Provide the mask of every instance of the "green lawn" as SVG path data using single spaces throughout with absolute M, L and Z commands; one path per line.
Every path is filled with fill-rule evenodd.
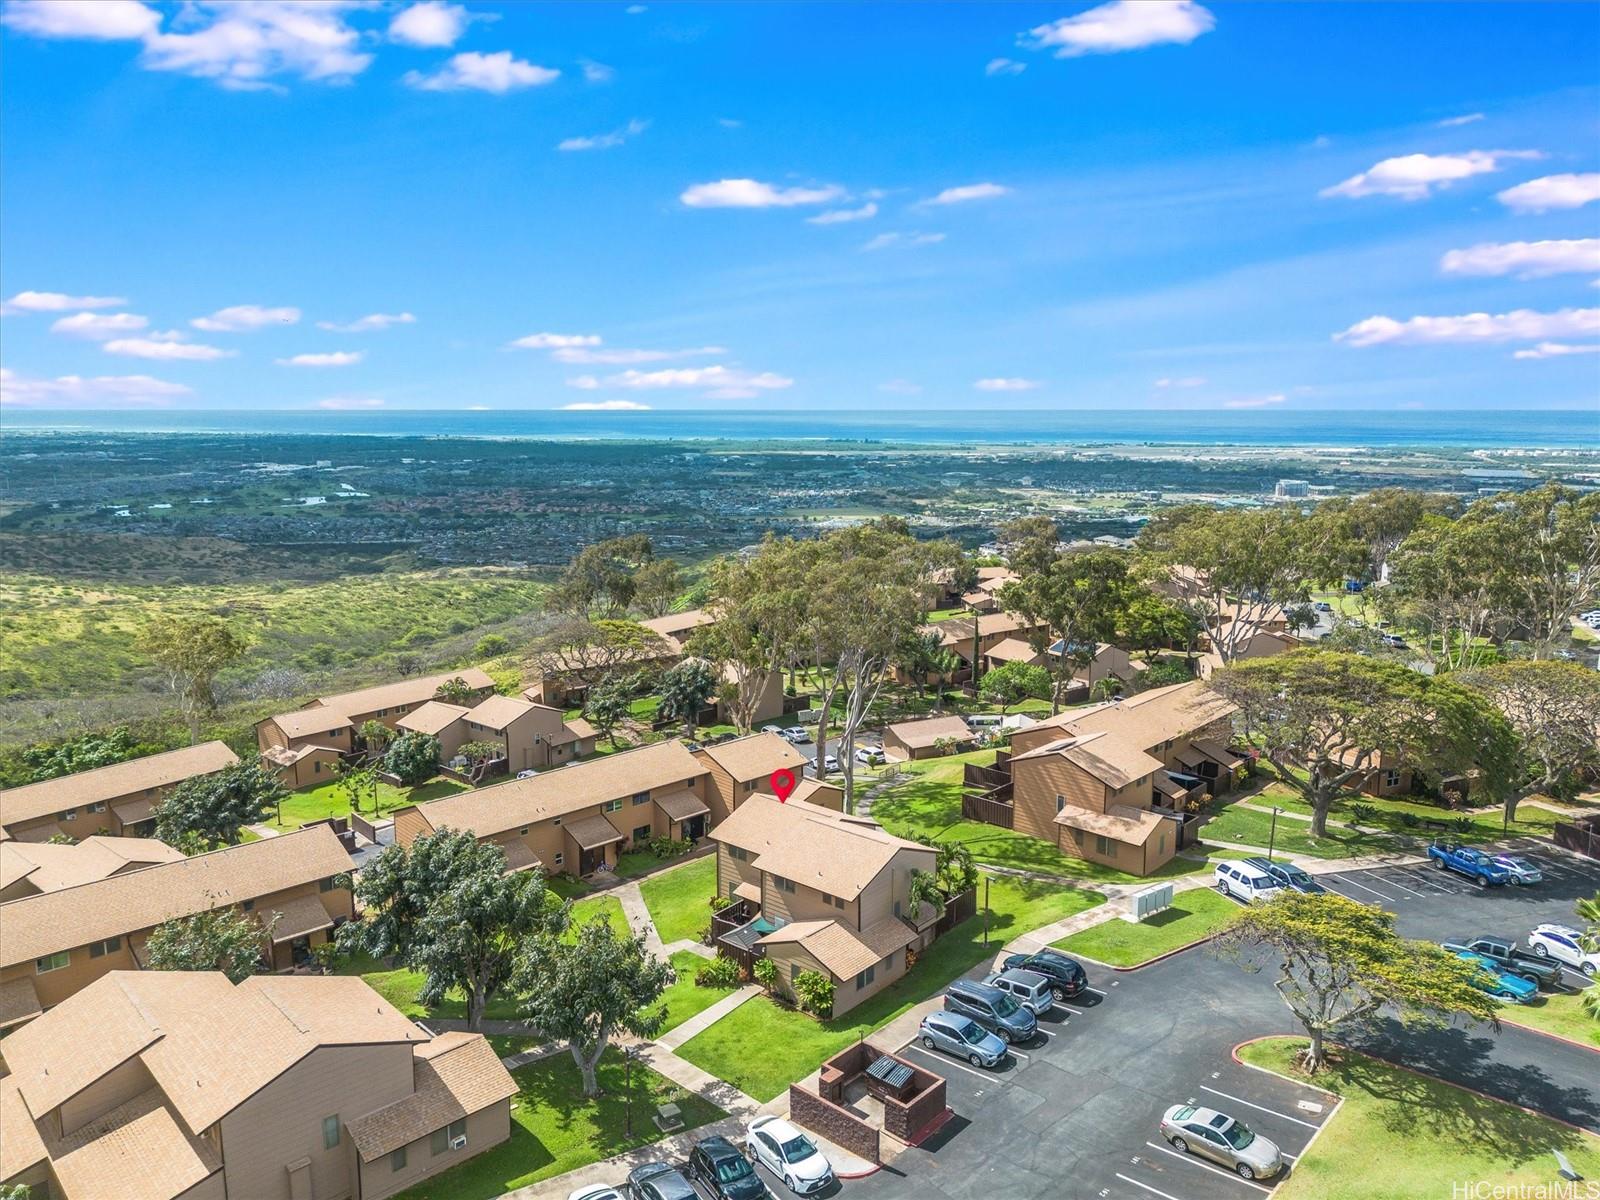
M 285 830 L 293 830 L 308 822 L 349 815 L 351 809 L 348 796 L 336 781 L 331 781 L 290 793 L 281 804 L 276 817 L 266 823 L 270 826 Z M 376 784 L 377 816 L 383 816 L 408 805 L 420 803 L 468 789 L 466 784 L 440 778 L 412 788 L 397 788 L 381 781 Z M 374 819 L 372 793 L 361 796 L 360 814 L 369 819 Z
M 938 991 L 951 980 L 996 954 L 1004 943 L 1031 929 L 1053 922 L 1104 902 L 1099 893 L 1004 877 L 992 877 L 988 945 L 983 944 L 984 912 L 950 930 L 923 954 L 909 974 L 837 1019 L 821 1021 L 781 1006 L 763 996 L 753 998 L 679 1048 L 679 1055 L 763 1101 L 773 1099 L 791 1083 L 816 1069 L 824 1059 Z
M 1071 881 L 1138 883 L 1142 878 L 1065 854 L 1051 843 L 1004 828 L 961 818 L 963 765 L 969 763 L 988 765 L 994 761 L 994 750 L 983 750 L 941 758 L 896 764 L 911 777 L 881 794 L 874 802 L 871 816 L 894 835 L 912 838 L 927 836 L 939 841 L 958 841 L 968 846 L 978 862 L 1056 875 Z M 1207 863 L 1177 857 L 1146 879 L 1159 879 L 1207 869 Z
M 1364 795 L 1337 800 L 1330 810 L 1330 821 L 1341 823 L 1353 821 L 1352 806 L 1364 805 L 1376 811 L 1376 816 L 1366 818 L 1362 823 L 1397 835 L 1428 839 L 1435 833 L 1422 826 L 1409 827 L 1404 823 L 1407 815 L 1426 821 L 1455 821 L 1465 816 L 1471 820 L 1471 827 L 1465 831 L 1450 830 L 1448 835 L 1464 842 L 1491 842 L 1510 836 L 1549 837 L 1558 815 L 1532 805 L 1519 809 L 1518 819 L 1505 826 L 1500 812 L 1469 814 L 1443 808 L 1420 800 L 1370 797 Z M 1300 796 L 1281 783 L 1272 782 L 1255 794 L 1237 797 L 1265 807 L 1278 807 L 1288 812 L 1311 816 L 1311 807 Z
M 663 993 L 660 1001 L 667 1006 L 667 1019 L 662 1029 L 662 1033 L 674 1028 L 731 994 L 737 988 L 698 987 L 694 981 L 695 973 L 710 960 L 690 951 L 681 951 L 671 956 L 671 963 L 678 980 Z
M 641 893 L 662 940 L 668 944 L 681 940 L 697 940 L 711 921 L 709 902 L 716 889 L 716 864 L 714 856 L 707 856 L 658 873 L 639 882 Z
M 618 934 L 624 937 L 631 937 L 632 933 L 619 900 L 614 896 L 607 894 L 599 894 L 576 900 L 571 909 L 571 922 L 565 936 L 569 940 L 575 940 L 579 928 L 597 916 L 604 916 Z
M 1480 1181 L 1504 1189 L 1527 1188 L 1527 1192 L 1483 1190 L 1482 1195 L 1534 1194 L 1536 1184 L 1551 1189 L 1537 1194 L 1557 1196 L 1554 1150 L 1560 1149 L 1585 1178 L 1600 1176 L 1600 1139 L 1501 1102 L 1346 1051 L 1339 1062 L 1317 1076 L 1316 1085 L 1344 1096 L 1344 1103 L 1309 1152 L 1303 1154 L 1276 1195 L 1282 1200 L 1397 1200 L 1404 1197 L 1449 1197 L 1452 1185 Z M 1277 1038 L 1244 1046 L 1239 1055 L 1247 1063 L 1302 1079 L 1292 1068 L 1292 1057 L 1304 1039 Z
M 1503 1006 L 1501 1021 L 1522 1025 L 1561 1036 L 1580 1043 L 1600 1048 L 1600 1022 L 1583 1011 L 1579 993 L 1541 993 L 1533 1004 Z
M 534 1049 L 542 1044 L 540 1039 L 519 1035 L 486 1035 L 486 1039 L 493 1047 L 497 1056 L 503 1059 L 522 1052 Z
M 1202 826 L 1202 836 L 1212 841 L 1231 842 L 1267 847 L 1270 839 L 1273 852 L 1284 852 L 1328 859 L 1353 857 L 1404 848 L 1394 837 L 1378 834 L 1368 834 L 1330 823 L 1326 838 L 1311 837 L 1309 822 L 1281 816 L 1277 819 L 1275 836 L 1272 831 L 1273 814 L 1232 806 L 1224 809 Z
M 652 1120 L 657 1105 L 670 1101 L 681 1107 L 685 1128 L 696 1128 L 726 1116 L 722 1110 L 636 1062 L 632 1069 L 632 1137 L 625 1135 L 625 1075 L 622 1055 L 613 1048 L 603 1058 L 598 1071 L 603 1095 L 595 1101 L 583 1098 L 579 1070 L 565 1051 L 513 1072 L 520 1091 L 512 1100 L 511 1136 L 507 1141 L 401 1194 L 404 1200 L 490 1200 L 508 1191 L 597 1162 L 662 1138 Z
M 673 861 L 673 857 L 663 857 L 647 849 L 627 851 L 619 855 L 613 873 L 615 877 L 622 879 L 638 878 L 658 869 L 665 869 L 663 865 Z
M 1207 936 L 1220 928 L 1240 909 L 1237 904 L 1211 889 L 1196 889 L 1176 893 L 1170 908 L 1137 925 L 1119 918 L 1104 922 L 1054 943 L 1058 948 L 1116 966 L 1135 966 Z

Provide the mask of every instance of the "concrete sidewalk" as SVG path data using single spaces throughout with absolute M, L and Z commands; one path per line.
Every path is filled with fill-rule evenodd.
M 762 990 L 757 984 L 747 984 L 661 1036 L 654 1044 L 673 1051 L 744 1003 L 761 994 Z
M 609 889 L 608 894 L 616 897 L 621 906 L 628 924 L 636 935 L 643 934 L 648 952 L 663 959 L 668 957 L 667 951 L 645 903 L 637 881 L 629 881 Z

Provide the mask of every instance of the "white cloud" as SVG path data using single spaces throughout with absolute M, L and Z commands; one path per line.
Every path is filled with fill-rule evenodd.
M 1322 189 L 1320 196 L 1357 198 L 1375 195 L 1391 195 L 1407 200 L 1420 200 L 1462 179 L 1499 170 L 1504 160 L 1542 157 L 1538 151 L 1473 151 L 1456 154 L 1430 155 L 1420 153 L 1388 158 L 1338 184 Z
M 288 0 L 250 0 L 238 4 L 222 0 L 192 0 L 181 11 L 173 26 L 184 25 L 183 32 L 155 32 L 144 38 L 143 65 L 152 70 L 174 71 L 213 80 L 231 90 L 262 90 L 276 87 L 273 76 L 292 75 L 315 81 L 342 82 L 362 72 L 373 60 L 373 55 L 359 49 L 362 35 L 344 21 L 347 12 L 362 6 L 358 0 L 334 0 L 320 4 L 303 4 Z
M 111 296 L 75 295 L 53 292 L 22 291 L 0 304 L 0 315 L 11 315 L 38 312 L 61 312 L 73 309 L 92 309 L 122 306 L 127 303 L 127 298 Z
M 589 347 L 601 345 L 602 339 L 599 335 L 585 334 L 565 334 L 543 332 L 523 336 L 510 343 L 512 347 L 527 349 L 555 349 L 567 347 Z
M 0 15 L 0 21 L 19 32 L 45 38 L 108 40 L 138 40 L 155 33 L 161 21 L 160 14 L 137 0 L 11 0 Z
M 1585 273 L 1600 271 L 1600 238 L 1550 240 L 1534 242 L 1484 243 L 1463 249 L 1451 250 L 1441 257 L 1440 268 L 1446 274 L 1477 276 L 1500 276 L 1513 274 L 1525 280 L 1565 273 Z
M 553 348 L 550 356 L 552 361 L 570 365 L 633 365 L 691 357 L 726 354 L 726 347 L 712 346 L 674 350 L 654 350 L 618 348 L 602 349 L 574 346 Z
M 1042 386 L 1041 381 L 1017 377 L 990 377 L 976 380 L 973 386 L 978 390 L 988 392 L 1018 392 L 1035 390 Z
M 238 305 L 220 309 L 208 316 L 191 319 L 190 326 L 209 332 L 250 332 L 273 324 L 293 324 L 299 321 L 302 312 L 297 308 L 289 306 L 267 307 L 256 305 Z
M 94 340 L 101 340 L 144 329 L 148 324 L 147 318 L 131 313 L 102 314 L 88 311 L 57 319 L 51 326 L 51 332 Z
M 927 233 L 914 231 L 909 233 L 895 232 L 888 232 L 877 235 L 862 245 L 862 251 L 876 251 L 889 248 L 906 248 L 937 244 L 945 240 L 947 235 L 943 233 Z
M 1281 392 L 1261 396 L 1240 398 L 1224 401 L 1223 407 L 1233 409 L 1252 409 L 1269 407 L 1283 404 L 1286 400 L 1286 395 Z
M 1577 208 L 1600 199 L 1600 173 L 1566 173 L 1538 178 L 1499 192 L 1496 197 L 1502 204 L 1518 213 L 1541 213 L 1546 211 Z
M 892 379 L 877 385 L 877 391 L 897 395 L 916 395 L 921 394 L 923 390 L 922 386 L 912 381 L 903 379 Z
M 829 225 L 869 219 L 875 216 L 879 211 L 876 202 L 869 202 L 857 209 L 843 209 L 827 211 L 804 219 L 809 223 L 819 225 Z
M 318 408 L 326 410 L 369 410 L 383 407 L 386 403 L 381 397 L 350 395 L 337 395 L 323 399 L 316 404 Z
M 108 353 L 153 360 L 170 361 L 210 361 L 233 356 L 238 352 L 203 344 L 186 342 L 184 334 L 179 331 L 153 332 L 146 337 L 113 339 L 104 343 L 103 349 Z
M 948 205 L 983 199 L 993 198 L 1009 194 L 1012 189 L 992 182 L 982 182 L 975 184 L 946 188 L 935 196 L 924 201 L 927 205 Z
M 1090 10 L 1035 27 L 1018 42 L 1029 49 L 1053 49 L 1057 58 L 1136 50 L 1159 44 L 1187 44 L 1215 28 L 1214 14 L 1193 0 L 1114 0 Z
M 642 14 L 648 11 L 647 6 L 643 4 L 633 4 L 625 7 L 624 12 L 629 15 L 637 15 Z
M 1204 377 L 1194 376 L 1187 377 L 1164 377 L 1156 380 L 1154 386 L 1161 389 L 1177 388 L 1186 389 L 1204 386 L 1208 382 Z
M 298 354 L 287 358 L 279 358 L 274 361 L 281 366 L 320 368 L 352 366 L 360 363 L 364 357 L 364 351 L 353 352 L 322 352 Z
M 772 372 L 755 372 L 718 364 L 704 367 L 670 368 L 653 371 L 628 370 L 600 379 L 590 375 L 580 376 L 567 380 L 568 386 L 584 390 L 615 388 L 631 390 L 699 390 L 707 399 L 749 399 L 769 391 L 786 389 L 793 385 L 794 379 Z
M 1583 344 L 1579 345 L 1549 342 L 1542 342 L 1533 348 L 1516 350 L 1512 357 L 1521 360 L 1530 360 L 1564 356 L 1600 353 L 1600 343 Z
M 597 390 L 602 386 L 599 378 L 593 375 L 583 375 L 567 379 L 567 386 L 582 390 Z
M 558 143 L 556 148 L 561 151 L 583 151 L 610 148 L 621 145 L 629 139 L 645 131 L 649 125 L 648 121 L 635 119 L 629 121 L 627 125 L 602 135 L 584 136 L 567 138 Z
M 1479 112 L 1475 112 L 1438 120 L 1437 126 L 1443 128 L 1458 127 L 1484 120 L 1485 114 Z
M 415 323 L 416 319 L 409 311 L 395 314 L 375 313 L 363 316 L 352 322 L 342 323 L 327 321 L 317 321 L 317 328 L 333 332 L 356 333 L 383 331 L 394 325 Z
M 473 17 L 464 6 L 436 0 L 423 0 L 399 11 L 390 22 L 388 34 L 391 41 L 418 48 L 447 48 L 453 46 L 466 29 Z
M 1022 73 L 1026 68 L 1026 64 L 1004 57 L 998 57 L 990 60 L 985 66 L 985 75 L 991 77 L 1000 76 L 1012 76 Z
M 845 190 L 834 184 L 814 187 L 782 187 L 748 178 L 738 178 L 691 185 L 681 194 L 680 199 L 685 206 L 700 208 L 750 208 L 789 207 L 825 203 L 841 198 Z
M 609 400 L 590 402 L 575 402 L 563 405 L 561 411 L 651 411 L 651 406 L 629 400 Z
M 1600 334 L 1600 308 L 1577 309 L 1569 308 L 1547 313 L 1524 309 L 1496 315 L 1481 313 L 1441 317 L 1421 316 L 1402 321 L 1384 316 L 1370 317 L 1335 335 L 1334 340 L 1361 347 L 1383 344 L 1448 344 L 1467 345 L 1514 341 L 1525 341 Z
M 738 119 L 722 117 L 718 119 L 718 124 L 727 129 L 738 129 L 743 127 L 744 122 Z
M 166 405 L 175 397 L 190 395 L 193 391 L 186 386 L 143 375 L 85 377 L 74 375 L 45 378 L 23 376 L 9 369 L 0 368 L 0 404 L 30 407 L 73 407 L 120 403 L 148 406 Z
M 496 94 L 505 94 L 513 90 L 549 84 L 560 76 L 559 70 L 536 65 L 514 57 L 509 50 L 489 54 L 467 52 L 456 54 L 436 72 L 430 75 L 415 71 L 407 72 L 402 81 L 417 90 L 436 91 L 478 90 Z
M 616 73 L 615 69 L 605 64 L 590 60 L 580 60 L 585 80 L 590 83 L 598 84 L 611 82 L 615 77 Z

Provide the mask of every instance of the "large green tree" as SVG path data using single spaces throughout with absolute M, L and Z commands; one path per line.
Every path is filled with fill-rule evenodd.
M 1507 720 L 1479 693 L 1445 677 L 1427 676 L 1399 663 L 1337 652 L 1303 649 L 1275 657 L 1245 661 L 1215 672 L 1208 686 L 1239 706 L 1235 724 L 1239 733 L 1277 767 L 1281 780 L 1300 793 L 1312 809 L 1311 833 L 1326 836 L 1328 813 L 1336 800 L 1355 791 L 1374 770 L 1407 768 L 1432 778 L 1478 769 L 1478 788 L 1497 799 L 1510 794 L 1516 743 Z
M 1474 667 L 1493 657 L 1493 646 L 1506 638 L 1514 627 L 1516 602 L 1501 566 L 1504 555 L 1503 532 L 1479 521 L 1432 515 L 1426 516 L 1390 557 L 1390 585 L 1378 591 L 1378 610 L 1392 621 L 1422 630 L 1428 652 L 1439 670 L 1450 671 Z
M 1463 681 L 1485 694 L 1508 720 L 1518 738 L 1518 788 L 1508 799 L 1507 812 L 1514 817 L 1517 798 L 1537 792 L 1560 796 L 1573 791 L 1582 773 L 1600 764 L 1600 749 L 1595 740 L 1600 727 L 1600 673 L 1571 662 L 1553 658 L 1504 661 L 1467 675 Z
M 1278 994 L 1310 1038 L 1303 1065 L 1313 1074 L 1326 1063 L 1326 1038 L 1391 1008 L 1410 1025 L 1434 1025 L 1459 1016 L 1497 1026 L 1497 1001 L 1481 988 L 1483 970 L 1428 942 L 1406 940 L 1396 933 L 1394 913 L 1331 892 L 1313 895 L 1285 891 L 1269 902 L 1252 904 L 1236 915 L 1214 942 L 1213 950 L 1255 973 L 1276 962 Z
M 681 721 L 685 738 L 693 736 L 698 715 L 717 695 L 719 683 L 718 676 L 711 664 L 701 658 L 689 657 L 676 664 L 662 675 L 658 689 L 660 698 L 658 711 L 662 717 Z
M 580 928 L 575 940 L 543 939 L 529 943 L 520 959 L 517 989 L 525 994 L 524 1012 L 546 1037 L 565 1042 L 582 1077 L 585 1096 L 599 1096 L 597 1067 L 606 1048 L 619 1031 L 643 1038 L 654 1038 L 666 1020 L 666 1009 L 655 1005 L 665 988 L 676 980 L 672 967 L 646 952 L 643 936 L 620 935 L 605 917 L 598 915 Z
M 276 920 L 275 914 L 264 923 L 230 906 L 213 909 L 163 922 L 151 932 L 144 950 L 145 965 L 148 969 L 182 971 L 221 971 L 235 984 L 260 971 L 260 961 Z
M 438 772 L 441 759 L 441 745 L 437 737 L 418 731 L 411 731 L 401 735 L 389 745 L 382 760 L 384 769 L 395 776 L 405 785 L 414 786 L 425 782 Z
M 242 828 L 268 819 L 287 793 L 277 776 L 254 761 L 245 761 L 207 775 L 193 777 L 177 785 L 160 800 L 154 810 L 158 838 L 172 845 L 195 844 L 205 849 L 239 844 Z
M 535 640 L 531 664 L 537 673 L 568 684 L 582 684 L 593 687 L 610 680 L 635 673 L 644 664 L 672 656 L 671 647 L 657 634 L 632 620 L 571 618 L 559 621 Z
M 659 558 L 642 564 L 633 575 L 634 603 L 649 618 L 663 617 L 670 612 L 682 588 L 680 564 L 669 558 Z
M 1004 663 L 986 672 L 981 679 L 979 688 L 982 698 L 1001 705 L 1003 714 L 1013 705 L 1030 698 L 1043 699 L 1052 693 L 1051 673 L 1043 667 L 1016 661 Z
M 201 719 L 216 710 L 215 681 L 220 672 L 244 658 L 248 642 L 225 621 L 209 616 L 161 616 L 150 622 L 139 639 L 141 648 L 164 672 L 168 688 L 176 698 L 189 725 L 191 744 L 199 743 Z
M 617 729 L 630 716 L 631 704 L 628 686 L 621 679 L 612 678 L 597 685 L 589 690 L 585 698 L 584 714 L 600 735 L 606 737 L 615 748 L 618 744 Z
M 1511 597 L 1517 631 L 1526 637 L 1537 657 L 1547 657 L 1559 640 L 1569 635 L 1572 616 L 1600 600 L 1600 491 L 1581 492 L 1553 483 L 1526 492 L 1506 494 L 1474 505 L 1462 519 L 1485 526 L 1497 548 L 1504 593 Z
M 570 561 L 550 593 L 549 604 L 552 609 L 588 619 L 622 617 L 634 601 L 637 590 L 636 574 L 654 559 L 653 547 L 647 534 L 633 534 L 608 539 L 583 547 Z
M 997 596 L 1002 607 L 1026 619 L 1033 627 L 1029 643 L 1046 657 L 1052 681 L 1050 696 L 1053 712 L 1058 712 L 1064 695 L 1074 677 L 1092 661 L 1100 643 L 1112 640 L 1144 588 L 1129 576 L 1129 556 L 1120 551 L 1098 550 L 1060 555 L 1038 571 L 1004 585 Z

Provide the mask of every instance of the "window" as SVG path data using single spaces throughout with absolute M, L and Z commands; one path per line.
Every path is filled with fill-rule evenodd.
M 747 795 L 754 792 L 757 786 L 755 781 L 742 783 L 742 790 Z
M 322 1136 L 325 1149 L 332 1149 L 338 1146 L 340 1142 L 340 1117 L 336 1114 L 331 1116 L 324 1117 L 322 1123 Z
M 869 985 L 873 982 L 875 975 L 875 966 L 868 968 L 856 976 L 855 981 L 855 986 L 858 991 Z
M 88 805 L 86 811 L 90 813 L 100 813 L 106 811 L 106 803 L 101 802 Z
M 436 1155 L 444 1152 L 450 1148 L 450 1143 L 459 1138 L 466 1138 L 466 1120 L 464 1118 L 453 1122 L 443 1129 L 436 1130 L 431 1134 L 430 1141 L 431 1152 Z
M 1401 772 L 1396 769 L 1386 769 L 1384 773 L 1384 787 L 1390 789 L 1399 788 L 1401 780 Z
M 899 918 L 902 914 L 902 907 L 901 903 L 898 899 L 893 902 L 893 916 Z
M 1115 851 L 1115 846 L 1112 839 L 1100 835 L 1096 835 L 1096 852 L 1105 855 L 1114 855 Z
M 608 801 L 602 804 L 602 811 L 607 813 L 619 811 L 622 806 L 622 801 L 619 799 Z
M 61 951 L 35 960 L 37 973 L 42 974 L 67 967 L 70 962 L 70 951 Z
M 1166 846 L 1166 834 L 1163 832 L 1158 838 L 1158 855 L 1164 855 Z
M 554 865 L 561 866 L 564 860 L 564 854 L 560 852 L 557 852 L 554 857 Z
M 325 893 L 334 889 L 337 881 L 335 877 L 327 877 L 319 880 L 319 892 Z
M 1065 806 L 1065 797 L 1061 794 L 1057 794 L 1056 799 L 1056 812 L 1059 813 L 1063 811 Z
M 554 826 L 560 826 L 562 823 L 562 819 L 558 817 L 558 818 L 553 819 L 552 824 Z
M 121 937 L 112 937 L 101 941 L 92 942 L 89 947 L 90 958 L 96 958 L 117 952 L 121 947 Z
M 60 814 L 60 820 L 68 822 L 75 821 L 77 817 L 77 809 L 70 809 Z
M 781 876 L 773 875 L 770 878 L 772 885 L 776 890 L 791 893 L 796 892 L 796 886 L 794 882 Z
M 632 803 L 635 805 L 641 805 L 647 803 L 650 798 L 650 794 L 649 789 L 636 793 L 632 797 Z
M 395 1172 L 403 1170 L 407 1164 L 407 1154 L 406 1147 L 402 1146 L 392 1152 L 390 1156 L 391 1170 Z
M 748 853 L 743 848 L 732 845 L 727 845 L 727 850 L 730 857 L 736 861 L 744 862 L 748 861 L 749 857 Z
M 324 765 L 321 760 L 314 760 L 313 767 L 313 774 L 321 773 Z
M 843 910 L 846 906 L 846 902 L 844 898 L 831 896 L 824 896 L 830 905 Z M 896 907 L 898 911 L 898 901 Z
M 652 826 L 648 825 L 645 825 L 634 828 L 632 837 L 635 843 L 640 843 L 648 841 L 652 835 Z
M 248 912 L 253 911 L 255 904 L 255 899 L 247 899 L 242 902 L 241 907 L 244 912 Z
M 526 836 L 529 831 L 529 826 L 524 826 L 519 829 L 519 836 Z

